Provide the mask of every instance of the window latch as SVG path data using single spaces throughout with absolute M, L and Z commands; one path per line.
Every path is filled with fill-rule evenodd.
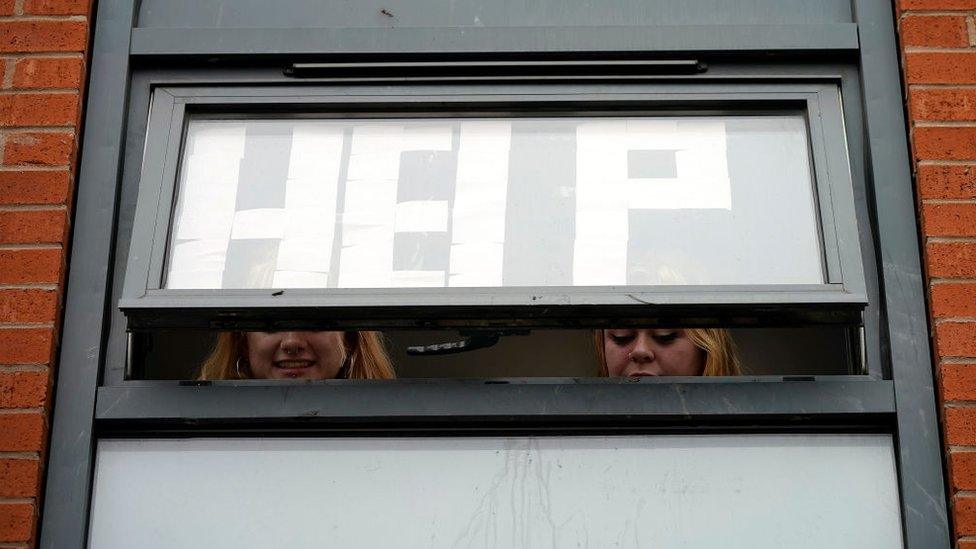
M 491 347 L 499 341 L 501 336 L 516 335 L 529 335 L 530 330 L 497 330 L 485 331 L 481 330 L 474 332 L 461 332 L 463 339 L 457 341 L 407 347 L 407 354 L 414 356 L 429 355 L 427 356 L 456 354 Z

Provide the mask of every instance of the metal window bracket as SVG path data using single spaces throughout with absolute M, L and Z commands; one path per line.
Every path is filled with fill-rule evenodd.
M 480 331 L 464 331 L 460 332 L 463 338 L 459 341 L 407 347 L 407 355 L 423 355 L 432 356 L 439 355 L 456 354 L 491 347 L 498 343 L 501 336 L 516 335 L 529 335 L 530 330 L 496 330 Z

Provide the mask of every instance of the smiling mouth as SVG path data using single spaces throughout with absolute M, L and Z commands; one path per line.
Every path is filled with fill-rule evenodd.
M 316 363 L 314 361 L 306 360 L 287 360 L 283 361 L 278 361 L 273 364 L 277 368 L 292 370 L 302 369 L 310 367 Z

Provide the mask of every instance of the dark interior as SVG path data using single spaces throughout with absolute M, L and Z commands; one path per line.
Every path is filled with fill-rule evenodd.
M 400 378 L 579 377 L 597 376 L 597 364 L 592 330 L 535 330 L 526 335 L 502 336 L 497 344 L 490 347 L 455 354 L 431 356 L 411 356 L 406 347 L 458 341 L 463 339 L 456 331 L 389 331 L 384 333 L 389 354 Z M 860 347 L 856 332 L 844 327 L 732 329 L 745 375 L 841 375 L 861 373 Z M 138 379 L 194 379 L 201 361 L 208 355 L 214 341 L 215 333 L 184 331 L 155 331 L 133 335 L 132 377 Z

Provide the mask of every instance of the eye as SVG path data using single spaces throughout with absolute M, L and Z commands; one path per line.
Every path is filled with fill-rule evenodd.
M 678 339 L 679 335 L 678 332 L 669 332 L 665 333 L 658 333 L 653 335 L 653 339 L 659 344 L 666 345 L 671 343 Z
M 635 336 L 631 334 L 616 334 L 610 333 L 609 336 L 610 339 L 615 345 L 622 346 L 626 345 L 633 341 Z

